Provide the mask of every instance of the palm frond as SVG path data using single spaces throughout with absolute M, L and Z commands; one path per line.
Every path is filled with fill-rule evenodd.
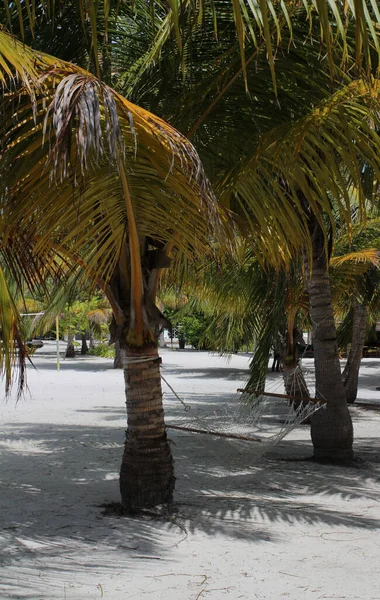
M 362 265 L 364 269 L 369 266 L 380 267 L 380 252 L 378 248 L 364 248 L 364 249 L 348 253 L 344 255 L 332 257 L 330 261 L 330 267 L 335 268 L 340 267 L 348 262 L 351 263 Z
M 186 37 L 184 33 L 184 23 L 189 24 L 193 31 L 205 28 L 205 16 L 209 15 L 210 32 L 217 35 L 218 23 L 227 17 L 234 23 L 235 33 L 240 51 L 242 73 L 246 82 L 246 44 L 251 43 L 258 49 L 264 47 L 271 73 L 274 88 L 276 92 L 276 53 L 284 36 L 288 36 L 293 44 L 293 32 L 296 21 L 301 17 L 309 26 L 304 42 L 308 41 L 313 30 L 313 40 L 321 49 L 321 54 L 327 54 L 331 74 L 335 72 L 335 50 L 338 46 L 341 51 L 340 67 L 348 66 L 350 59 L 354 58 L 358 68 L 371 66 L 373 50 L 379 55 L 380 49 L 379 38 L 380 12 L 375 0 L 357 0 L 353 2 L 344 2 L 340 0 L 297 0 L 292 2 L 280 0 L 259 0 L 255 3 L 248 0 L 205 0 L 195 3 L 190 0 L 171 0 L 167 4 L 157 1 L 150 4 L 151 22 L 152 28 L 160 18 L 165 26 L 154 40 L 150 54 L 152 61 L 158 55 L 169 36 L 173 37 L 181 54 L 186 54 Z M 90 50 L 96 73 L 100 77 L 99 44 L 107 45 L 110 19 L 117 24 L 118 14 L 123 12 L 118 1 L 106 0 L 103 4 L 93 0 L 82 0 L 72 4 L 72 10 L 79 14 L 84 30 L 90 29 Z M 45 0 L 40 7 L 37 3 L 17 1 L 5 1 L 4 6 L 9 27 L 18 22 L 20 34 L 24 37 L 24 23 L 28 23 L 33 35 L 39 21 L 44 21 L 44 14 L 53 23 L 59 20 L 60 4 L 52 0 Z M 355 31 L 355 44 L 354 55 L 347 39 L 352 26 Z M 144 15 L 149 7 L 143 6 Z M 138 11 L 133 3 L 132 10 Z
M 25 47 L 17 40 L 6 31 L 4 27 L 0 23 L 0 84 L 5 85 L 20 80 L 31 94 L 32 90 L 31 84 L 37 82 L 38 72 L 35 64 L 36 56 L 30 48 Z
M 283 247 L 308 245 L 308 216 L 310 211 L 317 215 L 323 225 L 323 211 L 328 215 L 333 226 L 335 216 L 332 211 L 332 199 L 338 210 L 341 223 L 351 225 L 351 187 L 357 191 L 359 206 L 364 219 L 366 211 L 366 197 L 364 192 L 360 165 L 365 163 L 371 166 L 378 181 L 380 173 L 377 157 L 380 151 L 379 120 L 380 95 L 379 80 L 357 80 L 349 84 L 310 110 L 309 114 L 293 123 L 277 127 L 262 136 L 256 151 L 232 171 L 220 184 L 220 194 L 224 195 L 233 194 L 248 223 L 260 238 L 265 254 L 280 262 L 283 258 Z
M 207 245 L 213 224 L 221 220 L 197 154 L 190 142 L 164 121 L 131 103 L 84 71 L 68 63 L 51 70 L 51 58 L 39 54 L 39 84 L 42 89 L 38 97 L 37 123 L 30 115 L 30 102 L 27 95 L 16 91 L 14 97 L 21 97 L 20 106 L 17 112 L 18 119 L 3 124 L 1 135 L 4 151 L 1 160 L 3 172 L 7 173 L 6 186 L 7 206 L 12 208 L 11 221 L 31 219 L 44 209 L 44 215 L 40 214 L 39 229 L 49 234 L 55 229 L 58 215 L 64 212 L 66 221 L 66 242 L 74 239 L 87 222 L 85 237 L 80 243 L 88 246 L 89 213 L 99 225 L 99 218 L 104 224 L 104 243 L 109 246 L 108 252 L 115 254 L 115 248 L 111 249 L 115 236 L 119 238 L 128 220 L 122 196 L 120 179 L 116 165 L 112 163 L 118 147 L 123 160 L 138 224 L 146 227 L 141 235 L 149 235 L 154 230 L 159 239 L 168 240 L 178 231 L 178 245 L 183 248 Z M 4 96 L 2 104 L 3 111 L 12 110 L 12 97 Z M 63 184 L 58 193 L 51 180 L 52 171 Z M 85 185 L 75 187 L 75 183 L 87 168 Z M 192 220 L 193 232 L 189 240 L 188 224 Z M 21 202 L 25 202 L 23 210 L 17 209 Z M 99 172 L 107 173 L 107 177 L 101 178 Z M 9 199 L 18 197 L 17 204 Z M 41 64 L 48 64 L 46 69 L 41 68 Z M 107 148 L 101 142 L 107 140 Z
M 27 351 L 24 341 L 20 314 L 15 301 L 15 294 L 18 286 L 13 285 L 13 294 L 11 288 L 11 280 L 1 265 L 0 268 L 0 326 L 2 342 L 0 345 L 0 368 L 1 374 L 4 380 L 5 390 L 8 395 L 14 380 L 15 369 L 17 372 L 18 391 L 17 396 L 19 397 L 24 387 L 26 374 L 25 369 L 26 365 Z
M 2 203 L 4 245 L 8 244 L 21 232 L 33 247 L 33 253 L 43 261 L 55 247 L 71 262 L 76 255 L 78 263 L 107 287 L 127 243 L 129 256 L 131 299 L 135 320 L 131 312 L 130 326 L 137 343 L 141 343 L 141 320 L 143 292 L 141 272 L 140 245 L 147 256 L 157 254 L 166 244 L 193 257 L 196 252 L 203 253 L 211 248 L 212 240 L 224 230 L 223 244 L 230 238 L 229 218 L 220 211 L 214 198 L 196 151 L 188 140 L 164 121 L 131 103 L 83 69 L 59 60 L 54 68 L 52 58 L 38 53 L 35 99 L 31 100 L 28 90 L 22 85 L 2 96 L 2 111 L 9 117 L 2 122 L 1 137 L 3 152 L 0 158 L 0 167 L 4 176 L 0 185 L 0 196 Z M 19 104 L 14 112 L 14 100 Z M 36 109 L 32 115 L 32 101 Z

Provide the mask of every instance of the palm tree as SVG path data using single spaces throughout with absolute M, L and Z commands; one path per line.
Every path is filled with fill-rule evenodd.
M 14 385 L 17 384 L 17 400 L 21 395 L 26 385 L 26 363 L 32 353 L 32 348 L 26 342 L 30 333 L 30 323 L 23 317 L 23 313 L 40 311 L 40 304 L 37 296 L 46 291 L 44 279 L 46 268 L 44 260 L 32 253 L 27 241 L 19 231 L 19 235 L 7 240 L 4 235 L 0 248 L 0 371 L 3 381 L 6 394 L 10 393 Z M 61 277 L 61 265 L 56 263 L 53 257 L 47 253 L 46 258 L 50 265 L 50 273 L 57 277 Z M 5 232 L 6 225 L 5 216 L 2 212 L 0 229 Z M 21 77 L 26 77 L 26 72 L 21 68 L 20 73 Z M 2 74 L 0 69 L 0 80 Z
M 267 2 L 260 2 L 253 15 L 242 4 L 232 12 L 221 6 L 219 10 L 204 11 L 208 24 L 216 14 L 227 27 L 213 58 L 206 65 L 196 44 L 200 29 L 190 25 L 188 38 L 181 38 L 180 20 L 188 13 L 193 17 L 191 6 L 174 4 L 159 18 L 154 42 L 132 73 L 144 73 L 173 32 L 180 59 L 186 66 L 188 54 L 195 53 L 195 67 L 190 73 L 200 82 L 178 97 L 171 88 L 172 102 L 167 106 L 167 97 L 160 101 L 189 136 L 194 136 L 223 201 L 239 213 L 254 233 L 253 244 L 259 253 L 278 266 L 284 262 L 284 253 L 290 255 L 293 248 L 306 248 L 311 262 L 323 248 L 324 257 L 319 263 L 320 276 L 310 288 L 312 294 L 324 284 L 325 313 L 321 322 L 319 313 L 312 315 L 323 346 L 325 334 L 335 337 L 335 333 L 324 326 L 332 317 L 328 278 L 321 275 L 328 272 L 326 221 L 331 220 L 331 198 L 339 203 L 342 220 L 346 220 L 349 201 L 346 182 L 351 180 L 361 189 L 361 166 L 365 161 L 377 173 L 377 112 L 377 82 L 364 78 L 353 80 L 353 75 L 361 75 L 360 66 L 369 69 L 375 63 L 379 45 L 376 27 L 379 17 L 375 8 L 358 5 L 355 12 L 336 3 L 320 1 L 314 14 L 314 3 L 302 2 L 277 4 L 270 15 Z M 330 337 L 334 360 L 317 370 L 318 379 L 338 377 L 336 345 Z M 149 81 L 147 97 L 152 103 L 157 95 L 157 78 Z M 311 39 L 323 39 L 327 59 L 322 60 L 319 47 L 307 42 Z M 344 404 L 342 388 L 338 384 L 331 403 Z M 335 449 L 326 436 L 326 454 L 334 455 Z M 91 3 L 92 34 L 96 24 Z M 342 456 L 340 450 L 341 442 L 337 440 L 337 455 Z M 320 362 L 321 353 L 316 351 L 316 362 Z M 348 431 L 347 446 L 353 436 Z M 325 452 L 316 450 L 316 456 L 322 456 Z M 250 89 L 251 97 L 247 97 L 245 88 Z M 274 46 L 277 52 L 275 69 Z M 189 19 L 188 23 L 196 23 L 196 19 Z M 312 299 L 312 313 L 316 306 Z M 317 272 L 311 268 L 311 277 Z
M 377 320 L 379 313 L 379 222 L 377 217 L 369 219 L 365 224 L 357 224 L 349 237 L 345 235 L 338 237 L 335 244 L 334 255 L 331 265 L 333 278 L 332 283 L 333 298 L 335 309 L 341 321 L 338 331 L 338 338 L 341 345 L 346 346 L 350 342 L 350 348 L 346 364 L 342 374 L 348 404 L 353 403 L 357 397 L 359 372 L 365 339 L 369 325 Z
M 357 68 L 362 61 L 370 71 L 371 61 L 376 65 L 379 42 L 374 21 L 378 20 L 378 11 L 361 6 L 363 13 L 356 12 L 357 21 L 355 27 L 347 21 L 344 27 L 342 7 L 335 4 L 330 11 L 324 3 L 319 3 L 319 22 L 313 21 L 307 33 L 305 26 L 309 12 L 292 2 L 291 33 L 287 30 L 289 20 L 272 18 L 273 31 L 266 19 L 266 2 L 261 2 L 258 9 L 266 30 L 254 47 L 249 58 L 241 64 L 242 48 L 239 56 L 233 50 L 233 36 L 221 38 L 219 53 L 208 50 L 208 65 L 202 59 L 202 43 L 194 43 L 196 36 L 191 29 L 186 55 L 190 83 L 185 93 L 173 94 L 175 87 L 170 84 L 171 102 L 158 93 L 160 78 L 150 78 L 149 85 L 141 78 L 140 93 L 142 98 L 175 122 L 195 140 L 222 201 L 242 216 L 254 232 L 253 242 L 270 263 L 280 265 L 291 248 L 304 248 L 310 280 L 309 286 L 310 308 L 314 331 L 317 392 L 328 401 L 327 409 L 318 413 L 312 421 L 312 437 L 316 459 L 350 460 L 352 456 L 352 426 L 341 378 L 328 272 L 330 228 L 333 224 L 332 204 L 337 203 L 340 220 L 350 227 L 350 189 L 354 186 L 359 190 L 360 212 L 365 213 L 362 175 L 365 164 L 375 173 L 379 171 L 377 156 L 379 146 L 377 106 L 379 101 L 377 80 L 372 80 Z M 319 49 L 306 41 L 311 30 L 319 38 L 319 27 L 326 32 L 326 60 L 321 60 Z M 279 39 L 275 67 L 271 43 L 276 31 Z M 243 79 L 251 94 L 249 100 L 245 94 Z M 335 25 L 339 34 L 334 40 L 331 34 Z M 153 52 L 153 46 L 150 54 L 147 50 L 145 69 Z M 130 78 L 133 83 L 131 89 L 138 93 L 138 85 Z M 359 42 L 358 31 L 359 21 L 363 37 Z M 272 99 L 267 98 L 271 80 Z M 373 33 L 373 48 L 367 45 Z M 132 72 L 142 68 L 141 61 Z M 251 21 L 252 32 L 257 31 Z M 276 106 L 276 95 L 281 107 Z
M 362 200 L 365 196 L 361 179 L 363 164 L 369 164 L 374 173 L 379 171 L 377 157 L 379 141 L 377 131 L 378 82 L 361 75 L 357 68 L 363 47 L 354 36 L 354 27 L 347 27 L 344 45 L 328 49 L 329 60 L 322 61 L 316 46 L 301 44 L 307 37 L 304 12 L 298 7 L 291 36 L 283 34 L 275 77 L 267 44 L 263 47 L 270 60 L 255 46 L 250 67 L 241 65 L 241 58 L 233 50 L 232 36 L 228 38 L 221 51 L 206 66 L 197 45 L 188 48 L 187 58 L 195 46 L 195 66 L 190 75 L 198 81 L 177 96 L 170 85 L 171 101 L 157 92 L 159 80 L 149 79 L 149 86 L 141 84 L 141 97 L 172 120 L 196 142 L 219 196 L 223 202 L 240 215 L 244 231 L 253 230 L 252 242 L 265 260 L 279 267 L 284 261 L 284 255 L 302 251 L 307 255 L 310 278 L 309 293 L 314 330 L 317 385 L 320 394 L 329 401 L 328 408 L 318 414 L 312 422 L 312 435 L 315 457 L 319 459 L 348 460 L 352 458 L 352 426 L 341 378 L 328 271 L 328 244 L 333 202 L 337 203 L 341 221 L 350 227 L 350 188 L 355 184 Z M 243 83 L 245 79 L 252 98 L 247 98 Z M 267 99 L 270 80 L 272 98 Z M 371 53 L 367 53 L 367 67 L 370 63 Z M 376 33 L 374 46 L 379 47 Z M 341 66 L 335 70 L 333 62 Z
M 354 304 L 352 311 L 352 341 L 346 364 L 342 374 L 343 384 L 345 388 L 347 403 L 352 404 L 356 400 L 358 388 L 358 382 L 359 372 L 367 328 L 367 309 L 365 305 L 358 302 Z
M 101 325 L 105 326 L 110 323 L 112 312 L 107 301 L 103 298 L 98 296 L 93 296 L 84 300 L 80 300 L 79 293 L 77 297 L 73 302 L 67 302 L 61 311 L 53 305 L 48 312 L 49 319 L 45 318 L 44 321 L 45 330 L 52 327 L 56 316 L 60 315 L 60 330 L 68 336 L 66 352 L 66 358 L 70 358 L 75 357 L 75 349 L 74 345 L 75 335 L 80 333 L 81 337 L 81 354 L 84 355 L 88 353 L 89 349 L 87 343 L 87 334 L 93 335 L 95 329 L 99 336 L 101 333 Z M 38 329 L 42 324 L 37 321 L 36 325 Z
M 163 317 L 155 304 L 157 284 L 162 269 L 167 268 L 176 252 L 183 253 L 189 258 L 210 250 L 210 235 L 224 229 L 224 221 L 211 193 L 195 150 L 187 140 L 162 120 L 132 104 L 83 69 L 39 52 L 35 53 L 0 29 L 0 77 L 4 91 L 1 106 L 4 116 L 1 134 L 4 147 L 0 165 L 3 175 L 0 192 L 3 216 L 3 240 L 9 244 L 22 232 L 32 251 L 41 258 L 53 250 L 99 285 L 112 305 L 114 320 L 112 332 L 124 352 L 124 367 L 127 395 L 128 430 L 121 472 L 121 492 L 124 505 L 130 508 L 149 506 L 171 500 L 174 484 L 172 457 L 165 430 L 157 342 Z M 17 115 L 12 111 L 17 99 Z M 227 228 L 222 236 L 228 238 Z
M 214 321 L 209 329 L 208 340 L 213 346 L 225 351 L 233 348 L 236 336 L 250 344 L 255 343 L 255 353 L 251 366 L 251 377 L 247 387 L 258 390 L 264 387 L 270 346 L 277 332 L 281 331 L 284 343 L 283 360 L 286 375 L 289 368 L 292 372 L 297 365 L 296 345 L 293 341 L 294 324 L 298 322 L 300 329 L 309 322 L 309 304 L 306 290 L 307 282 L 300 261 L 295 260 L 284 271 L 272 272 L 268 265 L 264 271 L 252 256 L 252 252 L 248 252 L 233 264 L 223 268 L 203 265 L 197 270 L 188 286 L 198 299 L 198 306 L 208 305 L 214 312 Z M 375 221 L 357 226 L 349 237 L 344 235 L 336 241 L 333 256 L 330 260 L 329 273 L 332 283 L 332 299 L 334 307 L 334 319 L 343 317 L 359 297 L 371 307 L 372 319 L 376 319 L 375 309 L 378 304 L 378 286 L 373 285 L 374 276 L 378 279 L 378 230 Z M 357 378 L 366 327 L 366 321 L 360 335 L 352 344 L 353 349 L 344 372 L 351 375 L 342 381 L 348 396 L 349 384 L 357 391 Z M 298 375 L 291 379 L 285 378 L 285 393 L 302 397 L 308 396 L 307 385 Z

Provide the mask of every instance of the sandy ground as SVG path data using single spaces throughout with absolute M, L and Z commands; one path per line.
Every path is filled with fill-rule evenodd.
M 122 372 L 113 370 L 111 361 L 86 357 L 63 361 L 61 371 L 56 373 L 54 359 L 46 346 L 34 356 L 38 371 L 29 368 L 28 380 L 30 393 L 16 405 L 14 400 L 0 401 L 1 432 L 0 437 L 0 595 L 1 599 L 62 600 L 100 599 L 111 600 L 151 600 L 288 599 L 380 599 L 380 412 L 374 407 L 353 406 L 356 454 L 364 461 L 354 468 L 322 466 L 295 459 L 311 455 L 308 426 L 299 426 L 266 456 L 257 458 L 257 445 L 171 431 L 177 483 L 172 513 L 136 518 L 103 515 L 103 503 L 118 502 L 118 471 L 126 422 L 124 407 Z M 234 355 L 230 361 L 204 353 L 163 351 L 164 376 L 196 414 L 211 414 L 233 398 L 247 376 L 248 358 Z M 380 404 L 380 360 L 365 359 L 361 371 L 359 400 Z M 174 422 L 185 411 L 166 388 L 165 400 L 168 420 Z M 271 383 L 281 375 L 270 373 Z

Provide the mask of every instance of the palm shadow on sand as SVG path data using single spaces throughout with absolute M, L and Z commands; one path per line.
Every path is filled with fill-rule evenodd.
M 77 409 L 78 421 L 77 425 L 24 423 L 6 426 L 0 434 L 0 444 L 2 456 L 0 475 L 2 493 L 0 497 L 2 583 L 6 584 L 9 598 L 36 598 L 31 584 L 18 569 L 20 560 L 29 562 L 31 573 L 38 573 L 38 561 L 48 556 L 52 571 L 67 575 L 74 566 L 69 553 L 78 547 L 82 556 L 76 558 L 75 568 L 80 572 L 90 566 L 105 573 L 114 569 L 115 561 L 123 569 L 132 573 L 137 563 L 149 565 L 150 560 L 170 561 L 170 553 L 192 533 L 201 532 L 207 535 L 243 539 L 255 544 L 275 542 L 279 534 L 273 531 L 271 524 L 280 523 L 343 527 L 349 531 L 371 531 L 380 528 L 380 519 L 358 513 L 351 501 L 364 499 L 377 503 L 380 480 L 380 439 L 362 438 L 356 440 L 356 453 L 366 461 L 356 468 L 335 467 L 299 460 L 311 454 L 311 442 L 285 440 L 265 457 L 258 458 L 256 445 L 173 431 L 169 433 L 172 444 L 177 481 L 174 504 L 168 512 L 153 511 L 149 514 L 132 517 L 104 516 L 102 505 L 119 501 L 117 480 L 126 423 L 125 410 L 122 406 Z M 231 394 L 187 395 L 187 400 L 202 406 L 206 413 L 222 402 L 231 401 Z M 179 417 L 183 407 L 166 400 L 168 421 Z M 99 415 L 99 425 L 90 427 L 81 422 L 89 412 L 94 420 Z M 227 380 L 236 373 L 227 368 L 224 375 Z M 356 407 L 353 418 L 361 418 L 362 412 Z M 205 370 L 204 376 L 214 377 L 214 370 Z M 84 362 L 80 368 L 88 370 Z M 101 558 L 103 547 L 106 558 Z

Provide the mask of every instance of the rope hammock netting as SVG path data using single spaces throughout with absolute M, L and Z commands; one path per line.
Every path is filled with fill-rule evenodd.
M 262 454 L 275 445 L 300 424 L 307 421 L 317 410 L 323 409 L 327 401 L 321 397 L 315 397 L 313 372 L 303 369 L 300 364 L 275 380 L 269 380 L 265 387 L 265 381 L 256 389 L 248 388 L 236 390 L 240 393 L 229 401 L 220 403 L 211 411 L 207 412 L 207 408 L 200 402 L 191 404 L 180 397 L 162 374 L 161 378 L 169 391 L 164 390 L 165 396 L 168 400 L 180 402 L 183 410 L 173 416 L 167 415 L 167 429 L 171 429 L 194 433 L 216 436 L 244 442 L 250 442 L 256 444 L 258 453 Z

